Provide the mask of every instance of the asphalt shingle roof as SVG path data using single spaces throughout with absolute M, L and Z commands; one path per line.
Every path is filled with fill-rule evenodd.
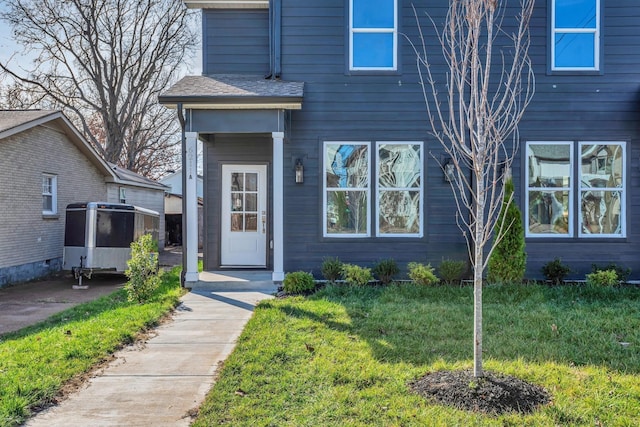
M 286 97 L 303 98 L 304 82 L 295 82 L 267 79 L 261 76 L 249 75 L 226 75 L 192 76 L 186 76 L 178 82 L 166 92 L 160 96 L 161 102 L 167 98 L 200 98 L 204 99 L 221 97 L 226 98 L 281 98 Z
M 39 119 L 51 115 L 57 114 L 57 111 L 49 110 L 0 110 L 0 133 Z

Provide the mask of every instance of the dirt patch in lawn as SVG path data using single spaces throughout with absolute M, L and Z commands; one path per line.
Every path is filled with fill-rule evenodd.
M 427 374 L 408 385 L 412 390 L 427 399 L 437 403 L 454 407 L 458 409 L 484 413 L 494 415 L 498 415 L 510 412 L 528 413 L 532 412 L 537 408 L 550 402 L 551 398 L 547 391 L 542 387 L 527 382 L 515 377 L 489 372 L 485 372 L 482 378 L 474 378 L 472 370 L 461 370 L 459 371 L 441 371 Z

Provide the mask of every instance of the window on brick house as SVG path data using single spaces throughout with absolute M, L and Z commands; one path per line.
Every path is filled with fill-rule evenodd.
M 42 174 L 42 189 L 43 211 L 43 215 L 53 215 L 57 214 L 57 176 L 50 174 Z

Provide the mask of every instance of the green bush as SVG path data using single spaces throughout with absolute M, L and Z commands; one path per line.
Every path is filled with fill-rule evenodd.
M 300 271 L 295 272 L 287 273 L 283 281 L 283 290 L 289 294 L 302 293 L 310 291 L 315 288 L 315 282 L 314 278 L 311 273 Z
M 131 257 L 127 262 L 128 269 L 125 272 L 128 280 L 124 287 L 127 293 L 128 300 L 143 303 L 148 301 L 160 284 L 160 278 L 158 272 L 158 258 L 157 245 L 152 239 L 151 234 L 145 234 L 136 241 L 131 243 Z
M 386 259 L 380 261 L 374 265 L 372 272 L 378 279 L 381 283 L 386 284 L 390 283 L 395 275 L 401 272 L 394 259 Z
M 542 272 L 546 279 L 557 285 L 562 283 L 567 275 L 571 272 L 570 268 L 564 264 L 562 262 L 559 258 L 555 258 L 554 260 L 549 262 L 542 267 Z
M 342 269 L 342 277 L 348 285 L 357 286 L 362 286 L 366 285 L 373 280 L 373 276 L 370 268 L 362 267 L 357 265 L 349 264 L 343 264 Z
M 323 261 L 321 268 L 321 272 L 324 278 L 330 282 L 334 282 L 339 279 L 342 275 L 342 269 L 343 263 L 336 257 L 325 257 Z
M 467 262 L 462 260 L 457 260 L 443 259 L 438 268 L 438 272 L 439 276 L 443 282 L 448 283 L 452 283 L 461 280 L 467 270 Z
M 592 264 L 592 273 L 600 271 L 613 270 L 616 272 L 617 276 L 619 282 L 626 283 L 631 273 L 631 269 L 618 265 L 614 263 L 610 263 L 604 266 L 599 266 L 595 264 Z
M 592 273 L 586 275 L 586 282 L 588 286 L 601 287 L 610 287 L 615 285 L 619 283 L 619 279 L 617 273 L 613 268 L 609 270 L 599 270 Z
M 497 224 L 496 230 L 503 229 L 503 237 L 497 242 L 497 234 L 494 239 L 494 248 L 488 263 L 487 280 L 494 283 L 521 283 L 524 277 L 526 266 L 526 260 L 524 230 L 520 210 L 513 199 L 514 185 L 512 179 L 508 179 L 505 183 L 504 195 L 502 205 Z
M 408 274 L 411 280 L 420 285 L 428 285 L 437 284 L 439 280 L 434 273 L 434 268 L 432 268 L 430 264 L 425 264 L 414 262 L 410 262 L 408 265 Z

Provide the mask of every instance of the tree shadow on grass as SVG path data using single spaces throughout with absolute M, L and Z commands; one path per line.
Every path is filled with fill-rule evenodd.
M 550 288 L 539 286 L 488 286 L 485 291 L 484 314 L 484 359 L 505 360 L 522 360 L 534 363 L 554 362 L 569 366 L 595 365 L 619 372 L 634 374 L 640 373 L 640 356 L 636 350 L 640 343 L 640 289 L 608 289 Z M 416 365 L 431 364 L 440 360 L 450 363 L 467 362 L 473 358 L 473 312 L 471 288 L 446 287 L 430 288 L 403 285 L 362 289 L 349 289 L 343 286 L 331 286 L 308 298 L 312 300 L 325 300 L 337 306 L 343 314 L 318 313 L 294 303 L 278 307 L 288 316 L 320 322 L 328 328 L 366 341 L 375 359 L 389 363 L 405 362 Z

